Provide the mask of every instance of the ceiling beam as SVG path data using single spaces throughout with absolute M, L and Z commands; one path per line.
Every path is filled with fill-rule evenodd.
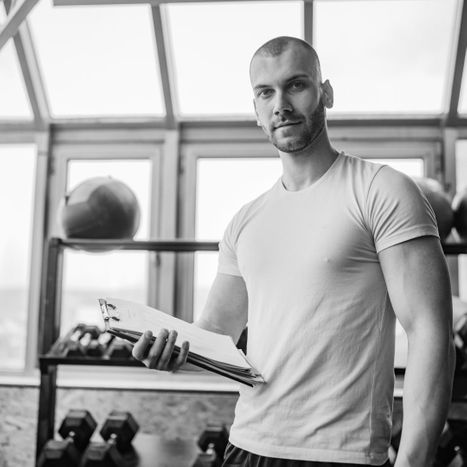
M 304 2 L 303 9 L 304 7 L 304 38 L 309 44 L 313 46 L 313 30 L 314 24 L 313 20 L 314 10 L 314 5 L 313 0 L 309 0 Z
M 152 6 L 151 10 L 154 28 L 160 73 L 162 89 L 165 104 L 167 128 L 172 129 L 176 128 L 175 105 L 175 97 L 174 82 L 170 58 L 170 51 L 168 47 L 168 38 L 166 34 L 166 23 L 163 19 L 160 6 Z
M 460 20 L 460 24 L 454 66 L 452 70 L 452 74 L 450 80 L 450 97 L 449 108 L 446 121 L 447 126 L 455 124 L 458 117 L 458 110 L 462 81 L 467 45 L 467 0 L 462 1 L 462 10 Z
M 0 51 L 8 40 L 14 36 L 17 32 L 20 26 L 30 12 L 39 0 L 22 0 L 13 5 L 9 13 L 5 22 L 0 30 Z
M 50 120 L 50 113 L 42 78 L 36 54 L 34 49 L 33 42 L 27 21 L 25 21 L 19 28 L 18 32 L 14 37 L 14 41 L 23 77 L 33 113 L 36 129 L 41 130 L 45 130 Z M 7 14 L 11 8 L 11 0 L 4 0 L 4 4 Z
M 53 0 L 53 6 L 71 6 L 94 5 L 107 5 L 130 4 L 147 4 L 155 6 L 164 4 L 189 3 L 220 3 L 227 0 Z M 235 0 L 236 2 L 247 1 L 251 2 L 253 0 Z M 272 1 L 270 0 L 254 0 L 257 1 Z M 303 0 L 306 2 L 310 2 L 310 0 Z M 275 1 L 285 1 L 283 0 L 272 0 Z M 292 2 L 297 0 L 288 0 Z

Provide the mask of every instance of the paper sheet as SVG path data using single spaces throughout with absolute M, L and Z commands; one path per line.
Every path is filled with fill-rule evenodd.
M 112 319 L 111 324 L 112 328 L 143 332 L 150 329 L 156 337 L 160 329 L 176 330 L 178 334 L 176 342 L 176 345 L 181 346 L 182 342 L 186 341 L 190 342 L 190 351 L 216 361 L 220 361 L 243 368 L 247 368 L 251 367 L 236 347 L 231 337 L 208 331 L 151 307 L 136 303 L 115 298 L 106 298 L 107 303 L 116 306 L 116 311 L 109 310 L 119 321 Z

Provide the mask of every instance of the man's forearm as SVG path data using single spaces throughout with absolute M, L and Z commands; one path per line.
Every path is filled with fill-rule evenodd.
M 402 437 L 395 467 L 425 467 L 430 465 L 438 443 L 439 437 L 444 425 L 451 396 L 452 382 L 455 360 L 455 353 L 452 339 L 447 342 L 439 341 L 439 334 L 427 332 L 414 332 L 409 336 L 409 351 L 404 383 L 403 407 L 404 415 Z

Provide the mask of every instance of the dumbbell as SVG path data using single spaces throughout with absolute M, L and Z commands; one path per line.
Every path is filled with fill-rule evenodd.
M 198 445 L 202 451 L 198 456 L 192 467 L 219 467 L 222 463 L 224 454 L 228 441 L 229 434 L 225 426 L 223 425 L 208 424 L 205 430 L 203 431 L 198 440 Z
M 114 336 L 108 333 L 101 332 L 96 338 L 94 333 L 85 333 L 83 337 L 79 340 L 85 352 L 85 356 L 97 357 L 101 357 L 105 354 L 106 350 L 110 344 L 114 340 Z
M 83 455 L 81 462 L 80 467 L 116 467 L 127 466 L 130 460 L 135 457 L 134 450 L 131 443 L 140 426 L 129 412 L 119 411 L 112 411 L 109 415 L 100 431 L 100 433 L 105 442 L 94 442 L 90 443 Z
M 88 444 L 97 425 L 97 424 L 88 410 L 70 410 L 63 421 L 58 431 L 63 440 L 48 440 L 40 454 L 37 465 L 39 467 L 78 467 L 82 453 Z
M 63 356 L 68 357 L 81 357 L 90 355 L 95 356 L 101 356 L 104 351 L 103 345 L 96 340 L 101 336 L 101 331 L 98 326 L 90 325 L 79 325 L 65 343 L 65 347 L 63 352 Z

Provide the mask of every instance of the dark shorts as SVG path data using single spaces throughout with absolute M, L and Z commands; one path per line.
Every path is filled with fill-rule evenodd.
M 256 455 L 237 447 L 230 443 L 228 443 L 225 452 L 222 467 L 356 467 L 364 464 L 357 464 L 325 462 L 305 461 L 274 458 L 267 457 Z M 382 467 L 390 467 L 390 462 L 388 460 Z

